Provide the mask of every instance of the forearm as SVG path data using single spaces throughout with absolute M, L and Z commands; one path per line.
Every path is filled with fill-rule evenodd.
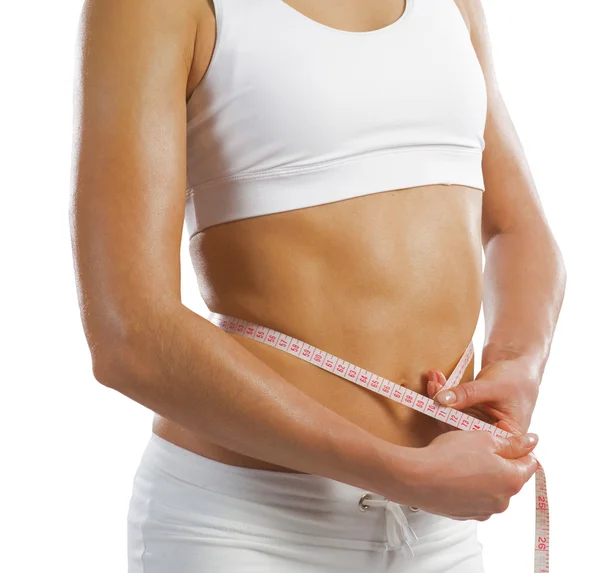
M 125 328 L 127 341 L 112 345 L 107 358 L 97 359 L 96 376 L 102 382 L 166 418 L 214 443 L 242 454 L 307 473 L 320 475 L 365 488 L 374 487 L 373 476 L 385 466 L 385 452 L 393 448 L 395 457 L 410 453 L 408 448 L 397 447 L 372 435 L 301 392 L 241 345 L 232 337 L 181 304 L 167 311 L 157 312 L 152 317 L 145 313 L 143 321 Z
M 566 274 L 561 253 L 546 225 L 538 225 L 526 229 L 501 232 L 490 239 L 486 246 L 485 257 L 483 308 L 485 320 L 485 338 L 482 359 L 482 368 L 491 361 L 518 356 L 527 356 L 538 370 L 541 378 L 549 353 L 565 290 Z

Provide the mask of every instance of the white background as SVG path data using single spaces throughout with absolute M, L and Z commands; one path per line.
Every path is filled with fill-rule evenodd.
M 0 66 L 2 82 L 0 114 L 0 227 L 1 239 L 0 356 L 1 404 L 0 570 L 13 573 L 55 570 L 65 573 L 125 573 L 125 520 L 132 479 L 149 434 L 152 412 L 97 383 L 92 377 L 89 355 L 79 318 L 71 256 L 67 210 L 70 188 L 73 52 L 81 1 L 3 1 L 0 5 Z M 600 8 L 591 0 L 484 0 L 501 88 L 525 148 L 550 223 L 562 249 L 568 268 L 568 290 L 532 427 L 541 436 L 537 452 L 547 471 L 552 514 L 553 572 L 591 570 L 596 564 L 599 525 L 592 517 L 600 512 L 595 459 L 598 453 L 594 403 L 600 383 L 597 364 L 600 281 L 598 247 L 600 131 L 598 72 Z M 534 494 L 532 480 L 505 513 L 480 526 L 488 573 L 530 572 L 533 561 Z M 198 312 L 204 313 L 183 240 L 183 303 Z M 479 364 L 483 324 L 481 319 L 475 339 Z

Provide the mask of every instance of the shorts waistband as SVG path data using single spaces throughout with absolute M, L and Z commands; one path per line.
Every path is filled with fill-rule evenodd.
M 311 474 L 256 469 L 232 465 L 208 458 L 174 444 L 152 432 L 143 456 L 146 462 L 177 478 L 202 488 L 225 494 L 232 492 L 251 492 L 255 496 L 259 496 L 267 503 L 278 503 L 283 496 L 287 505 L 294 504 L 301 506 L 318 504 L 331 506 L 353 504 L 365 493 L 363 489 L 328 478 Z
M 459 536 L 472 534 L 466 524 L 392 502 L 382 496 L 351 485 L 318 475 L 256 469 L 230 465 L 208 458 L 169 442 L 152 432 L 134 479 L 134 498 L 148 504 L 153 511 L 170 512 L 171 519 L 191 525 L 227 524 L 227 529 L 251 530 L 284 539 L 290 536 L 305 543 L 354 548 L 398 548 L 410 554 L 414 545 L 421 536 L 443 536 L 460 532 Z

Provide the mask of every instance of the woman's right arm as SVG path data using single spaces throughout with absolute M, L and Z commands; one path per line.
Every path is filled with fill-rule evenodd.
M 410 505 L 423 481 L 419 469 L 429 468 L 421 450 L 396 446 L 374 436 L 299 391 L 222 330 L 184 306 L 180 297 L 180 250 L 184 216 L 186 181 L 186 89 L 194 52 L 200 2 L 187 0 L 87 0 L 82 15 L 76 77 L 71 220 L 73 250 L 81 315 L 96 379 L 168 419 L 218 445 L 252 457 L 308 473 L 317 474 L 387 495 Z M 523 477 L 528 461 L 510 460 Z M 470 447 L 474 438 L 443 438 Z M 452 501 L 439 504 L 439 513 L 458 513 L 445 508 Z M 501 478 L 514 478 L 506 468 Z M 490 454 L 489 463 L 502 457 Z
M 72 238 L 81 315 L 96 379 L 170 420 L 223 447 L 276 464 L 366 486 L 368 473 L 378 466 L 378 447 L 385 443 L 304 394 L 238 343 L 235 339 L 183 305 L 180 296 L 180 253 L 186 190 L 186 90 L 194 49 L 197 15 L 188 0 L 90 0 L 86 4 L 81 18 L 75 91 L 73 190 L 71 209 Z

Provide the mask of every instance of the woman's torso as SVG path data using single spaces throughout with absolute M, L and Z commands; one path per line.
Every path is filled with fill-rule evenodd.
M 436 184 L 371 194 L 310 207 L 222 223 L 193 235 L 189 247 L 202 297 L 211 311 L 246 319 L 288 334 L 426 395 L 427 370 L 437 368 L 449 375 L 471 338 L 480 312 L 482 280 L 481 217 L 482 191 L 472 187 Z M 229 334 L 292 384 L 346 418 L 382 438 L 398 444 L 421 447 L 427 445 L 440 431 L 436 421 L 267 345 L 235 334 Z M 379 29 L 399 17 L 405 2 L 389 0 L 373 4 L 355 0 L 341 10 L 310 0 L 295 0 L 287 3 L 308 16 L 329 26 L 355 31 Z M 204 456 L 235 465 L 282 471 L 286 469 L 233 452 L 211 443 L 156 414 L 152 430 L 161 437 Z M 187 91 L 190 96 L 207 69 L 215 39 L 215 22 L 211 12 L 206 9 L 199 18 L 196 54 Z M 462 378 L 471 379 L 474 373 L 472 362 Z

